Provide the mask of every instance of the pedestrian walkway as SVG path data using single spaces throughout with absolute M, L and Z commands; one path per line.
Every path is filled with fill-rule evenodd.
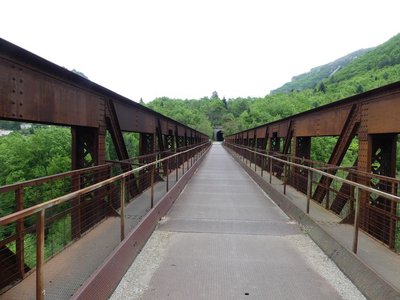
M 163 220 L 129 270 L 114 293 L 111 299 L 308 299 L 365 299 L 357 289 L 322 252 L 301 229 L 299 225 L 284 214 L 281 210 L 251 179 L 220 144 L 214 144 L 204 161 L 169 212 Z

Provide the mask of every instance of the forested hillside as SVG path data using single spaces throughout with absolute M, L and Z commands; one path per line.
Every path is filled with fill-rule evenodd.
M 368 49 L 362 49 L 354 52 L 325 65 L 319 66 L 311 69 L 309 72 L 302 74 L 294 76 L 291 81 L 285 84 L 279 88 L 271 91 L 271 94 L 288 93 L 295 91 L 301 91 L 308 88 L 315 88 L 321 81 L 326 79 L 333 75 L 340 70 L 350 63 L 354 60 L 359 58 L 374 48 L 370 48 Z
M 350 62 L 332 75 L 317 83 L 314 88 L 307 88 L 301 91 L 295 91 L 270 95 L 260 98 L 251 98 L 221 99 L 215 91 L 212 96 L 196 100 L 171 99 L 166 97 L 158 98 L 146 105 L 151 108 L 210 135 L 212 132 L 211 128 L 216 125 L 222 125 L 226 135 L 282 118 L 360 93 L 400 80 L 400 33 L 387 42 L 371 50 L 357 58 L 353 58 Z

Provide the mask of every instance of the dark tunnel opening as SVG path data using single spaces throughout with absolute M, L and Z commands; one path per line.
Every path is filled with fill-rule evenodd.
M 220 142 L 222 142 L 224 139 L 222 130 L 221 130 L 217 132 L 216 136 L 216 140 Z

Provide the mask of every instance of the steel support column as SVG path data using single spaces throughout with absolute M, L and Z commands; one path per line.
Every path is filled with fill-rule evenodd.
M 142 133 L 140 133 L 139 138 L 139 156 L 144 156 L 150 154 L 155 153 L 155 141 L 154 134 Z M 139 173 L 139 189 L 141 192 L 145 190 L 150 186 L 150 183 L 146 175 L 144 174 L 148 173 L 148 170 L 141 170 Z M 140 164 L 146 164 L 156 159 L 154 156 L 148 156 L 145 158 L 143 158 L 139 160 Z
M 269 150 L 275 153 L 279 153 L 280 151 L 280 136 L 279 138 L 276 132 L 274 132 L 270 140 L 270 148 Z M 282 164 L 280 163 L 274 162 L 273 165 L 273 170 L 272 168 L 273 173 L 275 173 L 278 178 L 281 178 L 282 166 Z
M 104 140 L 104 136 L 99 135 L 99 130 L 95 128 L 81 127 L 72 127 L 72 169 L 77 169 L 89 167 L 97 165 L 99 162 L 99 158 L 102 154 L 99 155 L 99 141 Z M 100 200 L 96 197 L 91 197 L 84 200 L 83 202 L 80 196 L 79 198 L 73 200 L 72 203 L 73 209 L 71 215 L 71 231 L 73 239 L 79 237 L 84 232 L 98 222 L 105 214 L 104 205 L 101 205 Z M 97 178 L 87 175 L 88 176 L 73 179 L 73 190 L 77 190 L 83 187 L 87 186 L 96 182 Z
M 393 249 L 395 245 L 395 238 L 397 205 L 392 205 L 391 201 L 383 198 L 370 195 L 367 216 L 368 214 L 368 232 L 390 246 Z M 371 169 L 372 173 L 390 177 L 395 177 L 396 169 L 396 150 L 397 134 L 382 134 L 380 135 L 372 135 Z M 371 185 L 375 188 L 390 193 L 394 192 L 396 195 L 396 190 L 393 191 L 393 187 L 386 181 L 380 180 L 377 182 L 371 182 Z
M 155 141 L 154 134 L 142 133 L 140 133 L 139 138 L 139 156 L 155 153 Z
M 295 137 L 294 150 L 293 148 L 294 156 L 307 160 L 310 159 L 311 147 L 311 137 Z M 294 175 L 291 181 L 291 185 L 300 191 L 305 194 L 307 193 L 307 185 L 308 171 L 301 168 L 296 167 L 294 170 Z

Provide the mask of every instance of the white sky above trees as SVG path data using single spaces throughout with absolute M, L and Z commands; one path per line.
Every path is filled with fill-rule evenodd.
M 0 37 L 9 41 L 61 66 L 83 72 L 89 79 L 137 102 L 142 97 L 145 102 L 152 101 L 155 97 L 166 96 L 173 98 L 199 98 L 211 95 L 214 90 L 227 98 L 254 96 L 263 96 L 290 80 L 292 76 L 303 73 L 316 66 L 327 63 L 356 50 L 379 45 L 400 32 L 399 22 L 400 0 L 339 0 L 333 1 L 319 0 L 197 0 L 96 1 L 72 0 L 66 1 L 17 0 L 1 2 Z

